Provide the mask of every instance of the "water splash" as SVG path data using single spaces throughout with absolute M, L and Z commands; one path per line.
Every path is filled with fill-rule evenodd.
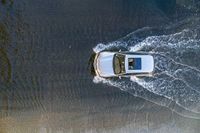
M 145 53 L 151 54 L 154 58 L 155 64 L 154 77 L 148 77 L 138 78 L 133 76 L 129 79 L 126 78 L 121 80 L 117 79 L 106 79 L 97 77 L 93 78 L 95 83 L 103 82 L 109 85 L 117 87 L 124 91 L 127 91 L 135 96 L 141 97 L 145 99 L 153 102 L 162 106 L 167 107 L 176 112 L 184 116 L 193 118 L 200 119 L 200 53 L 200 28 L 197 24 L 195 27 L 196 28 L 184 29 L 176 33 L 163 35 L 149 36 L 142 38 L 138 37 L 138 32 L 140 35 L 152 30 L 149 28 L 144 28 L 132 33 L 116 42 L 107 45 L 99 44 L 94 48 L 95 52 L 106 50 L 111 50 L 122 47 L 127 50 L 132 52 L 137 51 L 141 51 Z

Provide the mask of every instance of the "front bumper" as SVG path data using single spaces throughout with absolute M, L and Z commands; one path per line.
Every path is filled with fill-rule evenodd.
M 93 65 L 95 72 L 96 75 L 99 76 L 100 76 L 99 72 L 98 71 L 98 59 L 99 53 L 96 53 L 94 60 Z

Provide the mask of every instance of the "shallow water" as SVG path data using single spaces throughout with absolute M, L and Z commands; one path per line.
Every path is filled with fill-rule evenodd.
M 174 37 L 178 33 L 182 34 L 186 32 L 193 40 L 194 45 L 187 41 L 187 35 L 184 41 L 191 45 L 191 49 L 185 58 L 189 58 L 190 54 L 194 54 L 198 57 L 197 39 L 189 29 L 195 29 L 194 19 L 197 18 L 199 12 L 197 1 L 176 1 L 164 2 L 160 0 L 146 1 L 148 0 L 136 1 L 130 0 L 126 1 L 118 0 L 87 0 L 83 2 L 79 0 L 43 1 L 39 0 L 19 1 L 5 0 L 0 5 L 0 70 L 0 132 L 6 133 L 19 132 L 50 132 L 54 133 L 61 132 L 155 132 L 187 132 L 194 133 L 199 131 L 199 121 L 193 113 L 198 112 L 198 108 L 193 108 L 193 104 L 198 107 L 198 100 L 195 100 L 191 106 L 182 103 L 177 99 L 182 108 L 172 108 L 166 107 L 167 101 L 171 102 L 175 95 L 168 95 L 165 99 L 166 91 L 160 92 L 149 87 L 140 90 L 136 95 L 135 90 L 140 88 L 133 89 L 133 84 L 137 83 L 141 85 L 144 83 L 153 84 L 157 83 L 159 78 L 152 80 L 144 79 L 141 81 L 130 82 L 130 79 L 123 81 L 130 83 L 131 88 L 127 91 L 123 91 L 111 85 L 97 84 L 93 83 L 93 77 L 88 69 L 88 60 L 93 52 L 92 50 L 98 43 L 107 44 L 116 40 L 117 44 L 123 49 L 130 48 L 144 48 L 147 52 L 152 51 L 156 54 L 162 54 L 169 50 L 176 55 L 172 48 L 165 45 L 150 45 L 153 47 L 148 47 L 145 43 L 152 44 L 153 36 L 159 41 L 167 42 L 171 35 Z M 186 68 L 197 74 L 193 69 L 198 69 L 198 61 L 195 60 L 195 64 L 191 63 L 190 60 L 181 60 L 177 58 L 176 62 L 188 65 L 193 68 Z M 190 83 L 191 78 L 184 80 L 197 91 L 198 82 Z M 184 79 L 184 73 L 178 71 L 176 75 Z M 163 62 L 169 61 L 169 59 L 159 55 Z M 137 32 L 137 39 L 128 33 Z M 148 29 L 142 27 L 157 27 Z M 178 50 L 184 51 L 184 47 Z M 191 112 L 185 112 L 186 108 Z M 143 90 L 149 93 L 142 93 Z M 163 52 L 162 47 L 166 47 Z M 173 45 L 177 42 L 171 42 Z M 118 45 L 115 49 L 119 49 Z
M 177 33 L 165 35 L 153 36 L 148 37 L 143 40 L 136 35 L 139 34 L 144 34 L 153 30 L 154 29 L 148 28 L 144 28 L 132 33 L 127 36 L 116 42 L 112 42 L 107 45 L 99 44 L 94 49 L 95 52 L 106 50 L 104 49 L 110 50 L 123 47 L 131 52 L 139 51 L 150 54 L 154 57 L 155 66 L 154 73 L 154 77 L 139 78 L 132 76 L 129 81 L 127 79 L 123 80 L 118 80 L 100 79 L 95 76 L 95 82 L 103 81 L 111 84 L 125 91 L 131 91 L 132 95 L 138 96 L 158 104 L 169 108 L 178 113 L 187 117 L 191 117 L 193 118 L 200 119 L 199 112 L 200 114 L 199 103 L 200 103 L 199 98 L 199 82 L 200 78 L 199 61 L 199 50 L 200 46 L 199 33 L 199 17 L 194 17 L 196 18 L 191 18 L 184 23 L 190 24 L 187 22 L 193 20 L 188 29 L 184 29 Z M 148 92 L 161 96 L 164 100 L 160 99 L 156 101 L 154 98 L 145 95 L 149 95 Z M 179 28 L 179 24 L 178 26 L 173 27 L 172 26 L 173 30 Z M 185 112 L 182 108 L 181 111 L 179 107 L 184 108 Z M 166 30 L 172 30 L 170 27 Z M 134 89 L 134 94 L 132 91 Z

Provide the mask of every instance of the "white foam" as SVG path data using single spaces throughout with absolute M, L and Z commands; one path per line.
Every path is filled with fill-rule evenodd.
M 110 43 L 107 45 L 102 44 L 98 44 L 94 49 L 94 51 L 101 52 L 99 51 L 112 49 L 114 47 L 118 47 L 124 44 L 126 48 L 133 52 L 138 51 L 144 51 L 154 56 L 155 64 L 155 73 L 154 77 L 142 78 L 138 78 L 131 75 L 130 81 L 119 80 L 115 80 L 100 78 L 94 78 L 94 82 L 97 83 L 101 82 L 110 85 L 120 88 L 122 90 L 127 91 L 136 96 L 138 96 L 155 103 L 164 106 L 169 107 L 170 103 L 174 101 L 177 105 L 186 110 L 187 114 L 183 111 L 178 110 L 174 107 L 171 109 L 183 115 L 194 117 L 200 119 L 200 69 L 200 54 L 199 56 L 200 49 L 200 39 L 196 37 L 198 36 L 198 31 L 195 32 L 188 29 L 179 32 L 174 34 L 157 36 L 152 36 L 148 37 L 141 42 L 132 45 L 128 45 L 124 42 L 119 42 Z M 150 93 L 160 96 L 169 100 L 157 101 L 150 96 L 149 97 Z M 131 38 L 135 34 L 129 34 L 127 43 Z M 191 112 L 195 114 L 194 116 L 187 112 Z

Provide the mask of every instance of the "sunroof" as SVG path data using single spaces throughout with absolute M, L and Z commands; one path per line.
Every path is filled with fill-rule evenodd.
M 128 69 L 131 70 L 141 70 L 141 58 L 129 58 L 128 61 Z

